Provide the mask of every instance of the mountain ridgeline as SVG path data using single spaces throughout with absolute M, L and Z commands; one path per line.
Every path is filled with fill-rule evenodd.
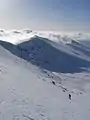
M 57 43 L 53 41 L 48 40 L 48 39 L 37 36 L 35 36 L 31 38 L 29 39 L 31 40 L 25 41 L 16 45 L 4 41 L 0 41 L 0 45 L 1 45 L 6 49 L 8 50 L 15 55 L 27 61 L 32 63 L 32 64 L 36 65 L 42 69 L 45 69 L 53 72 L 64 73 L 77 73 L 86 70 L 90 67 L 90 50 L 80 43 L 76 41 L 72 40 L 73 41 L 69 44 L 65 44 L 62 50 L 61 48 L 64 43 Z M 69 48 L 69 52 L 68 50 Z M 58 46 L 60 47 L 57 47 Z M 64 49 L 66 50 L 63 50 Z

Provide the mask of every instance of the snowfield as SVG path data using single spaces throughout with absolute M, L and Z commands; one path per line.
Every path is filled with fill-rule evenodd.
M 90 58 L 89 35 L 85 35 L 80 34 L 67 36 L 63 35 L 59 35 L 55 36 L 57 34 L 50 34 L 46 35 L 47 33 L 39 33 L 29 30 L 15 31 L 0 31 L 0 40 L 1 38 L 0 45 L 0 120 L 86 120 L 90 120 Z M 69 98 L 69 94 L 71 94 L 71 101 Z

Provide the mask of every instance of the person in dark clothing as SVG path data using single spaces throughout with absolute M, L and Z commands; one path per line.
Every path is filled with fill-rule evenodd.
M 69 98 L 71 101 L 71 94 L 69 94 Z
M 52 81 L 53 85 L 55 85 L 55 83 L 56 82 Z

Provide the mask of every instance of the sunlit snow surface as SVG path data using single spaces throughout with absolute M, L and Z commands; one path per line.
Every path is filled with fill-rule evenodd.
M 4 48 L 8 48 L 11 46 L 5 46 L 10 44 L 4 44 L 3 48 L 2 46 L 2 42 L 1 41 L 0 50 L 0 120 L 86 120 L 90 120 L 90 69 L 88 66 L 87 70 L 79 72 L 70 73 L 70 72 L 63 73 L 54 71 L 50 71 L 41 67 L 38 67 L 34 64 L 33 64 L 22 57 L 17 57 L 17 53 L 15 56 L 15 52 L 20 52 L 17 50 L 12 48 L 13 52 L 13 54 L 11 53 L 11 49 L 10 47 L 9 51 Z M 84 60 L 89 62 L 90 60 L 89 49 L 90 51 L 89 44 L 89 34 L 87 35 L 77 34 L 67 36 L 63 34 L 64 35 L 58 35 L 58 37 L 55 36 L 44 32 L 40 33 L 29 31 L 28 32 L 24 30 L 25 31 L 15 32 L 6 32 L 8 31 L 1 32 L 1 40 L 7 41 L 9 42 L 22 45 L 21 43 L 29 40 L 36 35 L 40 37 L 35 38 L 34 40 L 38 38 L 39 41 L 43 37 L 47 38 L 50 40 L 47 45 L 53 46 L 51 50 L 55 50 L 54 48 L 59 49 L 57 50 L 62 51 L 66 54 L 64 55 L 70 54 L 68 55 L 76 57 L 80 60 L 84 59 Z M 38 50 L 39 49 L 35 49 L 36 52 L 39 56 L 39 58 L 35 56 L 37 60 L 41 59 L 40 55 L 42 54 L 36 50 Z M 81 48 L 81 45 L 83 45 L 83 49 L 74 49 L 74 47 Z M 73 99 L 69 100 L 69 93 L 71 94 L 72 98 Z M 44 41 L 42 45 L 46 46 L 45 42 Z M 55 85 L 51 83 L 53 82 L 51 81 L 55 81 Z M 72 50 L 70 45 L 74 45 L 73 46 Z M 33 44 L 35 43 L 35 46 L 37 42 L 36 40 Z M 54 45 L 51 41 L 55 41 Z M 48 53 L 50 52 L 48 51 L 44 51 L 44 52 Z M 25 44 L 21 47 L 25 47 L 26 42 Z M 72 39 L 76 41 L 72 42 Z M 27 45 L 31 45 L 31 43 Z M 23 51 L 22 54 L 24 54 L 25 55 Z M 60 63 L 56 63 L 54 64 L 58 64 Z M 41 41 L 40 44 L 42 43 Z
M 65 43 L 67 43 L 65 42 L 69 43 L 72 41 L 69 39 L 82 40 L 89 40 L 90 38 L 90 33 L 82 33 L 76 32 L 78 33 L 71 32 L 73 33 L 67 32 L 63 33 L 65 32 L 60 32 L 46 31 L 34 31 L 26 29 L 22 30 L 0 30 L 0 39 L 6 41 L 10 42 L 15 44 L 18 43 L 25 41 L 28 39 L 29 39 L 34 36 L 36 35 L 38 36 L 47 38 L 53 41 L 59 42 L 61 41 Z

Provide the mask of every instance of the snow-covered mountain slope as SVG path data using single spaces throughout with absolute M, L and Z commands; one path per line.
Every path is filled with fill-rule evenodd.
M 0 120 L 75 120 L 90 120 L 90 105 L 89 107 L 90 101 L 90 56 L 89 39 L 88 43 L 83 40 L 82 42 L 80 39 L 82 35 L 80 34 L 76 37 L 71 37 L 56 35 L 49 34 L 46 38 L 44 37 L 45 33 L 37 33 L 30 31 L 26 30 L 20 31 L 6 32 L 1 30 L 0 33 L 1 37 L 0 46 Z M 71 94 L 71 101 L 69 98 L 69 94 Z M 18 42 L 14 41 L 17 39 L 21 41 Z M 19 44 L 11 44 L 15 42 Z
M 90 105 L 89 107 L 90 101 L 90 74 L 85 72 L 72 74 L 62 74 L 64 73 L 59 74 L 56 72 L 51 72 L 43 69 L 43 71 L 39 68 L 16 56 L 12 54 L 8 51 L 6 49 L 10 50 L 10 52 L 12 48 L 13 52 L 18 52 L 15 46 L 12 46 L 12 44 L 2 42 L 0 46 L 0 120 L 61 120 L 85 120 L 85 119 L 89 120 L 90 118 Z M 70 102 L 69 97 L 69 92 L 71 95 L 72 100 Z M 47 45 L 49 45 L 45 42 L 43 47 Z M 36 40 L 34 44 L 39 44 Z M 55 85 L 51 82 L 55 80 Z M 52 49 L 52 47 L 50 48 L 47 47 L 47 49 Z M 4 48 L 1 46 L 2 44 Z M 38 48 L 38 46 L 35 47 Z M 42 42 L 39 43 L 41 44 Z
M 46 38 L 44 38 L 37 36 L 35 36 L 31 38 L 24 42 L 20 43 L 16 45 L 3 41 L 0 41 L 0 43 L 1 45 L 12 53 L 19 57 L 40 67 L 40 68 L 48 70 L 52 72 L 56 72 L 61 73 L 59 72 L 66 73 L 76 73 L 89 69 L 90 65 L 90 49 L 88 48 L 78 41 L 76 41 L 72 39 L 69 40 L 72 42 L 68 43 L 58 42 L 59 43 L 50 40 Z

